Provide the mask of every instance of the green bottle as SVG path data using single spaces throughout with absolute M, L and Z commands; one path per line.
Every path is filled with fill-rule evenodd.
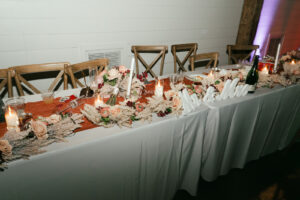
M 246 79 L 246 84 L 250 85 L 248 92 L 249 93 L 254 93 L 255 91 L 259 76 L 258 73 L 258 60 L 259 56 L 255 56 L 253 65 L 251 69 L 248 73 Z
M 5 116 L 4 105 L 2 98 L 0 98 L 0 122 L 4 122 L 5 121 L 4 114 Z

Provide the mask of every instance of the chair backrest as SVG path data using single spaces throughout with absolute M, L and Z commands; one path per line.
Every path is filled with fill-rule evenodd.
M 196 43 L 190 43 L 186 44 L 176 44 L 171 46 L 171 50 L 173 55 L 174 65 L 174 73 L 177 73 L 177 63 L 179 67 L 178 70 L 179 71 L 181 70 L 185 72 L 187 71 L 184 67 L 185 63 L 189 60 L 190 56 L 195 55 L 196 55 L 197 47 L 198 49 L 198 44 Z M 178 52 L 187 52 L 187 53 L 183 60 L 181 61 L 176 53 Z
M 105 58 L 100 58 L 102 59 L 97 59 L 83 62 L 74 64 L 68 66 L 67 71 L 67 73 L 70 77 L 73 88 L 77 88 L 77 84 L 81 87 L 85 87 L 85 85 L 80 82 L 75 76 L 74 74 L 78 72 L 81 72 L 88 69 L 92 68 L 96 68 L 97 71 L 101 71 L 105 69 L 109 64 L 109 59 Z
M 206 68 L 210 67 L 212 62 L 214 62 L 212 67 L 214 67 L 214 69 L 217 65 L 219 54 L 218 52 L 209 52 L 211 53 L 207 53 L 197 54 L 193 56 L 191 56 L 189 61 L 191 66 L 191 70 L 194 71 L 195 66 L 195 62 L 202 60 L 209 60 L 209 61 L 206 66 Z
M 164 65 L 165 55 L 168 50 L 168 47 L 164 45 L 158 45 L 154 46 L 132 46 L 132 52 L 134 53 L 136 65 L 136 73 L 139 74 L 139 68 L 138 61 L 140 61 L 146 69 L 145 71 L 146 73 L 150 73 L 152 77 L 157 77 L 155 73 L 154 73 L 152 69 L 157 62 L 161 59 L 160 68 L 160 76 L 163 75 L 163 71 Z M 150 64 L 147 64 L 147 63 L 141 55 L 141 53 L 156 53 L 158 54 Z
M 248 60 L 253 52 L 253 50 L 255 55 L 256 51 L 259 47 L 259 45 L 227 45 L 228 60 L 228 64 L 237 64 L 239 60 Z
M 46 72 L 53 72 L 57 71 L 59 73 L 58 74 L 53 81 L 48 89 L 48 91 L 53 91 L 62 77 L 63 75 L 64 77 L 64 89 L 66 89 L 66 83 L 67 85 L 65 71 L 66 67 L 70 64 L 67 62 L 56 62 L 58 63 L 53 63 L 35 64 L 29 65 L 15 66 L 10 68 L 13 74 L 12 77 L 14 77 L 20 97 L 25 95 L 22 85 L 22 83 L 27 86 L 27 90 L 29 88 L 33 94 L 34 93 L 38 94 L 42 92 L 34 86 L 25 79 L 23 75 L 30 74 Z
M 11 74 L 11 70 L 7 69 L 0 69 L 0 91 L 2 91 L 2 90 L 6 85 L 7 87 L 8 93 L 8 97 L 13 97 L 12 85 Z

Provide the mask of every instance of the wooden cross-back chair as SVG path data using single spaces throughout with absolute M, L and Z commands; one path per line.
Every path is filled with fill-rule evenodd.
M 64 82 L 64 89 L 66 89 L 67 85 L 67 81 L 65 71 L 66 67 L 70 64 L 67 62 L 57 62 L 55 63 L 34 64 L 30 65 L 15 66 L 10 68 L 12 73 L 12 77 L 14 77 L 18 91 L 21 97 L 25 95 L 22 85 L 22 83 L 27 86 L 27 90 L 29 88 L 33 94 L 34 93 L 38 94 L 42 92 L 38 89 L 27 80 L 24 77 L 24 75 L 29 74 L 39 73 L 48 72 L 58 72 L 58 74 L 52 82 L 48 89 L 48 91 L 54 91 L 55 88 L 59 82 L 62 78 L 63 76 Z
M 97 71 L 102 71 L 109 66 L 109 59 L 105 58 L 99 58 L 101 59 L 97 59 L 83 62 L 74 64 L 68 66 L 67 73 L 70 77 L 73 88 L 77 88 L 77 84 L 78 85 L 81 87 L 85 87 L 85 85 L 78 80 L 75 76 L 74 74 L 82 71 L 87 70 L 91 68 L 96 68 Z
M 193 56 L 191 56 L 189 61 L 191 66 L 191 70 L 194 71 L 195 66 L 195 62 L 202 60 L 209 60 L 209 61 L 206 66 L 206 68 L 211 67 L 212 62 L 214 62 L 212 67 L 215 68 L 217 65 L 219 54 L 218 52 L 209 52 L 211 53 L 207 53 L 197 54 Z
M 256 51 L 259 47 L 259 45 L 227 45 L 228 60 L 228 64 L 237 64 L 239 60 L 248 60 L 253 52 L 253 50 L 255 55 Z
M 157 77 L 157 76 L 153 71 L 152 69 L 156 63 L 160 60 L 161 60 L 160 67 L 160 76 L 164 75 L 163 74 L 163 70 L 164 66 L 165 55 L 168 50 L 168 47 L 164 45 L 158 45 L 154 46 L 132 46 L 132 52 L 134 53 L 136 65 L 136 73 L 139 74 L 139 68 L 138 61 L 140 61 L 146 69 L 145 71 L 146 73 L 150 73 L 152 77 Z M 158 54 L 150 64 L 147 64 L 147 63 L 140 54 L 142 53 L 156 53 Z
M 173 55 L 174 63 L 174 73 L 177 73 L 177 63 L 179 67 L 178 70 L 179 71 L 181 70 L 185 72 L 187 71 L 184 67 L 185 63 L 189 60 L 190 56 L 195 55 L 196 55 L 197 47 L 198 49 L 198 44 L 196 43 L 190 43 L 186 44 L 176 44 L 171 46 L 171 50 Z M 187 52 L 187 53 L 183 60 L 181 61 L 176 53 L 178 52 Z
M 2 91 L 3 87 L 4 89 L 6 85 L 7 87 L 8 95 L 9 99 L 11 97 L 13 97 L 12 85 L 11 74 L 11 70 L 9 69 L 0 69 L 0 91 Z

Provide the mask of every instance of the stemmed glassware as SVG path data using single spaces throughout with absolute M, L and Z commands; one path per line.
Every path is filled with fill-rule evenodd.
M 182 83 L 184 79 L 185 75 L 183 71 L 181 70 L 177 72 L 177 81 L 180 83 Z
M 93 89 L 94 94 L 98 88 L 97 73 L 97 68 L 93 67 L 90 67 L 89 70 L 89 86 L 92 91 Z

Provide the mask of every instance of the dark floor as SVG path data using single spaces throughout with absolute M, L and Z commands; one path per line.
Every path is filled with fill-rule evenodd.
M 190 196 L 186 191 L 178 191 L 173 200 L 300 200 L 300 143 L 296 143 L 289 148 L 283 151 L 277 152 L 271 155 L 264 157 L 259 160 L 248 163 L 244 169 L 232 169 L 228 175 L 219 177 L 215 182 L 207 182 L 203 180 L 200 180 L 198 191 L 198 195 L 195 197 Z

